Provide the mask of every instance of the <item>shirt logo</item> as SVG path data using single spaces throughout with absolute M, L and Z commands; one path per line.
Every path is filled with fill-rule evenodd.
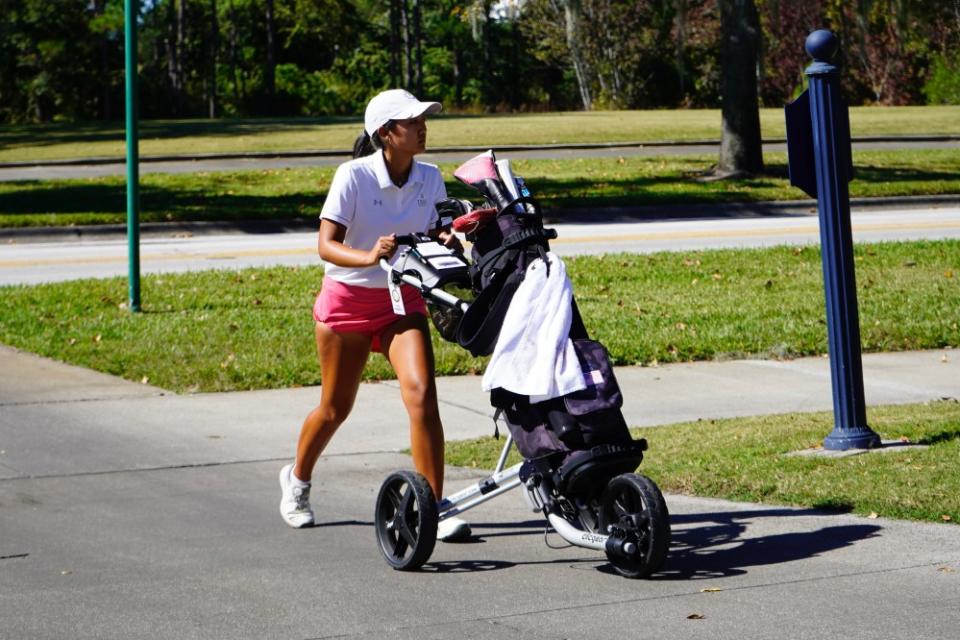
M 379 199 L 374 199 L 373 202 L 374 206 L 381 206 L 383 205 L 383 201 Z

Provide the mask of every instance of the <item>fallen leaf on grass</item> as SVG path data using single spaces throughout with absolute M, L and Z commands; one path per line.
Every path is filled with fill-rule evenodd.
M 899 442 L 904 443 L 909 443 L 911 442 L 909 437 L 907 436 L 902 436 L 899 438 Z
M 941 517 L 942 520 L 946 522 L 952 521 L 952 517 L 950 515 L 944 514 Z
M 149 383 L 149 377 L 147 376 L 143 376 L 140 382 L 145 385 Z
M 872 512 L 866 517 L 869 519 L 876 519 L 879 517 L 877 513 L 876 512 Z

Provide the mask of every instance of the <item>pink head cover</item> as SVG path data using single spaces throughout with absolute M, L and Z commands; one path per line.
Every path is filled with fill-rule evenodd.
M 499 177 L 496 167 L 496 161 L 493 150 L 491 149 L 469 160 L 460 166 L 454 173 L 455 178 L 468 185 L 474 185 L 486 179 L 491 180 L 498 181 Z

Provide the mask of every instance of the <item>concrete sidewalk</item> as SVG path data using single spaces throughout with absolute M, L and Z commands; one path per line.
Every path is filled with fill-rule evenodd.
M 319 399 L 319 387 L 258 391 L 181 395 L 41 358 L 0 345 L 0 407 L 4 454 L 0 454 L 0 478 L 30 477 L 281 459 L 291 456 L 301 422 Z M 624 414 L 630 426 L 653 426 L 703 419 L 832 409 L 829 362 L 825 357 L 781 361 L 745 360 L 615 368 L 624 397 Z M 960 352 L 949 350 L 870 354 L 863 357 L 865 395 L 868 405 L 911 403 L 960 396 Z M 398 452 L 409 446 L 405 413 L 395 381 L 362 384 L 353 412 L 327 450 L 332 455 Z M 493 434 L 492 409 L 477 376 L 438 378 L 438 391 L 446 436 L 450 441 Z M 30 424 L 44 424 L 46 428 L 22 428 Z
M 307 531 L 289 530 L 278 519 L 276 471 L 290 457 L 301 420 L 317 400 L 318 388 L 181 396 L 0 347 L 0 636 L 14 638 L 384 638 L 602 638 L 619 635 L 672 638 L 846 637 L 851 638 L 954 638 L 960 619 L 960 526 L 911 523 L 667 495 L 675 538 L 667 571 L 650 581 L 628 581 L 609 574 L 603 555 L 576 548 L 554 549 L 544 546 L 542 524 L 525 509 L 519 495 L 507 494 L 468 513 L 477 535 L 472 544 L 439 545 L 423 573 L 402 574 L 391 571 L 376 551 L 371 522 L 376 489 L 389 470 L 412 466 L 399 451 L 408 445 L 405 415 L 394 383 L 363 384 L 355 409 L 318 467 L 314 499 L 322 525 Z M 788 361 L 734 361 L 617 369 L 629 425 L 653 426 L 688 420 L 832 408 L 828 360 L 813 358 Z M 960 351 L 940 350 L 863 356 L 867 403 L 873 405 L 960 398 Z M 449 440 L 492 433 L 491 409 L 476 377 L 439 379 L 442 415 Z M 480 476 L 475 470 L 449 469 L 448 489 L 457 490 Z

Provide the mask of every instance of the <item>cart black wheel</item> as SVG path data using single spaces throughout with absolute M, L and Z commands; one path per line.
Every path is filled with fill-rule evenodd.
M 381 486 L 376 503 L 375 526 L 379 549 L 388 563 L 396 570 L 413 571 L 421 567 L 430 557 L 436 542 L 438 516 L 434 494 L 425 478 L 417 473 L 406 471 L 397 471 L 388 476 Z
M 661 492 L 655 483 L 643 475 L 628 473 L 613 478 L 608 483 L 601 498 L 600 519 L 601 531 L 606 534 L 622 536 L 635 545 L 634 553 L 624 554 L 607 552 L 607 557 L 617 572 L 625 577 L 634 578 L 646 577 L 662 568 L 668 554 L 671 535 L 668 510 Z

